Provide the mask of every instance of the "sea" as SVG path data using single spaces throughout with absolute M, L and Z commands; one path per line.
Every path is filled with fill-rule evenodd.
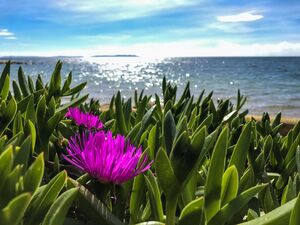
M 125 99 L 133 96 L 135 90 L 141 91 L 143 89 L 148 95 L 156 93 L 162 95 L 161 84 L 164 76 L 172 83 L 178 85 L 178 97 L 182 91 L 189 80 L 192 94 L 197 95 L 204 90 L 206 94 L 213 90 L 215 101 L 219 98 L 230 98 L 235 104 L 238 88 L 247 98 L 244 108 L 249 109 L 249 113 L 255 115 L 262 115 L 263 112 L 268 112 L 272 116 L 281 111 L 284 117 L 300 118 L 300 57 L 195 57 L 173 58 L 160 58 L 162 59 L 144 57 L 108 56 L 104 57 L 0 57 L 1 62 L 9 59 L 16 63 L 11 65 L 11 79 L 17 79 L 17 70 L 21 65 L 26 75 L 30 75 L 35 78 L 39 73 L 45 81 L 49 81 L 57 60 L 63 61 L 62 76 L 66 77 L 69 72 L 72 71 L 73 77 L 73 86 L 87 80 L 88 84 L 82 93 L 88 93 L 90 98 L 99 99 L 101 104 L 105 104 L 109 102 L 113 94 L 120 90 Z M 5 65 L 0 64 L 0 72 Z

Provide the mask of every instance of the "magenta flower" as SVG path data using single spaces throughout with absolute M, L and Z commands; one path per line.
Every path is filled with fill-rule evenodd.
M 100 120 L 98 116 L 94 115 L 91 113 L 86 113 L 82 112 L 79 108 L 69 108 L 68 111 L 65 116 L 68 118 L 71 118 L 78 126 L 82 125 L 89 129 L 89 130 L 93 128 L 96 129 L 101 129 L 103 128 L 103 124 Z
M 99 132 L 88 132 L 76 135 L 71 138 L 67 147 L 68 156 L 62 155 L 66 160 L 81 170 L 86 172 L 91 176 L 103 183 L 107 183 L 111 182 L 117 184 L 123 183 L 144 172 L 150 168 L 152 163 L 147 163 L 148 157 L 146 156 L 140 160 L 142 156 L 142 148 L 137 148 L 132 145 L 126 140 L 124 136 L 118 135 L 114 138 L 111 132 L 97 131 Z

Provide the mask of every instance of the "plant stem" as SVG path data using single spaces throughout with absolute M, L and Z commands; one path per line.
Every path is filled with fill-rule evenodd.
M 166 206 L 166 225 L 175 225 L 175 217 L 177 205 L 177 200 L 178 198 L 176 197 L 171 198 L 173 199 L 167 199 Z

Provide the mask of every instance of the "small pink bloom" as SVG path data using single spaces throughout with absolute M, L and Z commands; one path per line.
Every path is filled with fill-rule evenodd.
M 65 116 L 68 118 L 71 118 L 78 126 L 82 125 L 86 127 L 88 129 L 101 129 L 104 127 L 98 116 L 94 115 L 91 113 L 85 113 L 79 110 L 81 109 L 77 108 L 69 108 L 68 111 Z

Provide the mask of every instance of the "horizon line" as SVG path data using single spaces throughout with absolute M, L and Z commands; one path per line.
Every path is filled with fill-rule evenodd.
M 17 57 L 15 58 L 22 57 L 28 57 L 47 58 L 69 57 L 80 58 L 113 58 L 111 57 L 118 58 L 143 58 L 150 57 L 152 56 L 147 56 L 141 56 L 133 54 L 116 54 L 108 55 L 110 54 L 107 54 L 103 55 L 93 55 L 89 56 L 81 55 L 0 55 L 0 59 L 3 58 L 9 58 Z M 185 56 L 173 56 L 151 57 L 153 58 L 197 58 L 201 57 L 210 58 L 219 58 L 217 57 L 224 58 L 233 58 L 240 57 L 238 58 L 249 57 L 261 58 L 274 57 L 288 57 L 286 58 L 300 57 L 300 55 L 256 55 L 258 56 L 252 55 L 204 55 L 200 55 L 192 56 L 187 55 Z

